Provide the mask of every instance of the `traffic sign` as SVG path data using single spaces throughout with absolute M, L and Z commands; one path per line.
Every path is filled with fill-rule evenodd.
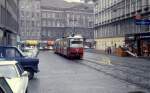
M 150 25 L 150 20 L 148 19 L 143 19 L 141 20 L 135 20 L 135 24 L 138 25 Z

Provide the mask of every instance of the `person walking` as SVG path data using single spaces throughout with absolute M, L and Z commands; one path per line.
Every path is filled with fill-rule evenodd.
M 109 54 L 112 54 L 112 50 L 110 46 L 109 49 Z
M 110 46 L 109 48 L 108 46 L 107 50 L 107 54 L 111 54 L 112 51 Z

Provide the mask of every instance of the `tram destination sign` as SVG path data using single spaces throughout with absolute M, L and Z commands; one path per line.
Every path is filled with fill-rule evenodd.
M 135 20 L 135 24 L 138 25 L 150 25 L 150 20 L 148 19 L 144 19 L 142 20 Z

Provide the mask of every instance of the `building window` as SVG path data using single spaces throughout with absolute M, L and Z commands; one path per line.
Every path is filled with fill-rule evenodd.
M 54 13 L 53 13 L 52 14 L 54 19 L 56 14 Z

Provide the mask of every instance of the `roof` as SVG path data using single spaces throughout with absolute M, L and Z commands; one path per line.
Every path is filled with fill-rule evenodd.
M 11 47 L 18 48 L 16 46 L 0 46 L 0 47 L 9 48 L 13 48 Z
M 18 62 L 14 60 L 12 61 L 0 60 L 0 65 L 14 65 Z
M 60 8 L 64 8 L 68 7 L 68 3 L 66 1 L 62 0 L 42 0 L 41 3 L 42 6 L 47 6 L 54 7 L 58 7 L 59 5 Z
M 80 35 L 75 35 L 74 36 L 70 36 L 67 38 L 84 38 Z
M 65 1 L 61 0 L 42 0 L 41 3 L 41 8 L 44 9 L 60 10 L 76 10 L 80 11 L 80 10 L 84 11 L 93 12 L 93 6 L 94 8 L 93 4 L 78 3 L 77 2 L 75 3 L 76 2 L 69 3 Z

